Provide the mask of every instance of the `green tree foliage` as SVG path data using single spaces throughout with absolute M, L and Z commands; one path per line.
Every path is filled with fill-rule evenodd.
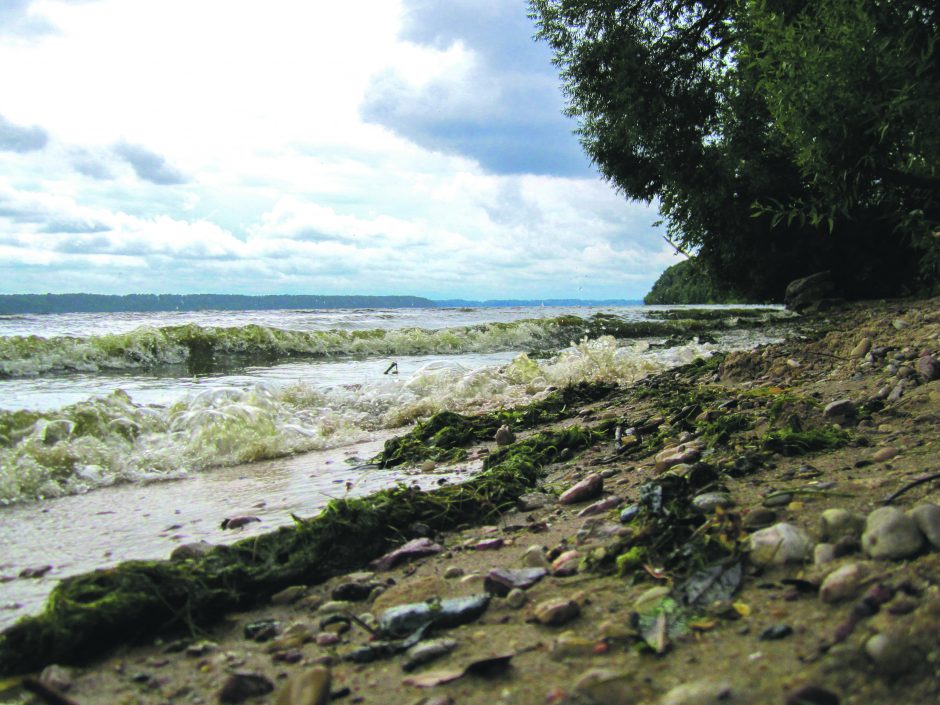
M 799 158 L 793 135 L 777 123 L 787 96 L 780 89 L 778 103 L 770 99 L 775 85 L 769 80 L 768 65 L 776 65 L 763 33 L 775 26 L 776 11 L 758 0 L 531 0 L 530 9 L 539 27 L 537 36 L 552 46 L 568 99 L 569 114 L 578 117 L 581 143 L 604 176 L 631 198 L 659 202 L 671 240 L 695 252 L 713 275 L 752 299 L 780 298 L 788 280 L 828 268 L 848 295 L 892 294 L 902 282 L 910 282 L 921 252 L 914 248 L 895 204 L 868 199 L 824 217 L 798 217 L 804 204 L 822 204 L 829 197 L 820 178 L 810 174 Z M 820 66 L 819 70 L 820 102 L 828 79 Z M 810 5 L 814 3 L 787 2 L 776 5 Z
M 750 302 L 744 297 L 719 285 L 700 261 L 695 258 L 690 258 L 668 267 L 654 284 L 651 290 L 644 298 L 644 303 L 649 305 L 658 304 L 709 304 Z

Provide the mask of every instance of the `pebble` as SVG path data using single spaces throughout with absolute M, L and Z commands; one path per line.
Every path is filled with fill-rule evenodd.
M 672 467 L 677 465 L 693 463 L 701 457 L 701 451 L 699 447 L 695 446 L 688 446 L 684 444 L 678 446 L 666 449 L 657 454 L 656 458 L 655 471 L 662 472 Z
M 745 529 L 750 530 L 762 528 L 772 525 L 777 520 L 777 516 L 776 512 L 768 508 L 758 507 L 750 511 L 743 519 L 743 525 Z
M 352 602 L 340 600 L 333 600 L 322 604 L 319 608 L 317 613 L 323 616 L 334 614 L 349 613 L 354 607 Z
M 578 512 L 577 516 L 580 517 L 590 516 L 604 513 L 619 506 L 623 500 L 617 496 L 611 496 L 593 503 L 587 507 Z
M 750 560 L 758 565 L 782 565 L 788 563 L 798 563 L 808 560 L 811 556 L 813 544 L 806 532 L 800 528 L 787 523 L 778 523 L 770 527 L 758 531 L 750 535 Z
M 192 657 L 201 657 L 219 650 L 220 648 L 217 643 L 210 641 L 201 641 L 190 645 L 185 648 L 185 655 Z
M 823 565 L 836 559 L 836 550 L 834 545 L 829 543 L 818 543 L 814 548 L 814 564 L 818 566 Z
M 765 629 L 758 637 L 761 640 L 777 640 L 785 638 L 789 636 L 793 633 L 793 628 L 786 624 L 776 624 Z
M 504 547 L 506 541 L 502 538 L 493 538 L 491 539 L 487 539 L 477 542 L 472 545 L 472 549 L 479 551 L 485 551 L 498 550 Z
M 338 585 L 332 590 L 331 595 L 332 600 L 346 602 L 360 602 L 368 599 L 375 587 L 379 586 L 379 583 L 375 582 L 347 581 Z
M 526 589 L 534 585 L 547 575 L 547 569 L 540 567 L 516 569 L 495 568 L 489 571 L 484 580 L 484 588 L 487 592 L 501 596 L 506 596 L 513 589 Z
M 919 358 L 916 364 L 916 370 L 924 380 L 928 382 L 940 379 L 940 364 L 934 356 L 930 355 L 924 355 Z
M 213 545 L 205 541 L 198 541 L 200 542 L 189 543 L 181 545 L 174 549 L 169 556 L 171 561 L 197 559 L 203 557 L 213 549 Z
M 561 504 L 565 505 L 578 503 L 595 499 L 602 494 L 604 482 L 602 477 L 598 474 L 592 473 L 561 494 L 558 500 Z
M 824 408 L 823 415 L 828 418 L 845 418 L 854 417 L 857 413 L 856 404 L 849 399 L 842 399 L 830 403 Z
M 223 685 L 219 694 L 219 701 L 223 703 L 240 703 L 250 698 L 267 694 L 273 691 L 275 687 L 273 682 L 263 674 L 250 672 L 236 672 L 229 676 Z
M 733 507 L 735 503 L 729 494 L 725 492 L 710 492 L 697 495 L 692 499 L 692 504 L 695 509 L 702 514 L 706 515 L 714 513 L 716 509 Z
M 519 588 L 513 588 L 506 596 L 506 601 L 509 606 L 514 609 L 519 609 L 527 602 L 527 596 L 525 591 Z
M 372 562 L 371 566 L 380 571 L 386 571 L 403 562 L 443 552 L 443 547 L 427 538 L 418 538 L 410 541 L 399 548 L 387 554 Z
M 762 503 L 764 507 L 768 508 L 786 506 L 793 500 L 794 495 L 790 493 L 778 493 L 764 499 Z
M 673 688 L 665 694 L 659 702 L 659 705 L 717 705 L 723 703 L 729 703 L 734 701 L 732 688 L 729 682 L 709 679 L 702 679 L 681 684 Z
M 290 677 L 284 687 L 277 696 L 277 705 L 326 705 L 330 698 L 331 678 L 331 673 L 329 668 L 323 665 L 318 665 Z
M 409 649 L 406 653 L 406 659 L 402 667 L 404 671 L 410 671 L 418 666 L 432 661 L 451 652 L 458 647 L 458 643 L 455 639 L 449 638 L 440 638 L 420 642 Z
M 852 358 L 862 358 L 872 349 L 872 339 L 868 337 L 864 337 L 851 351 L 849 356 Z
M 860 514 L 841 508 L 831 508 L 823 511 L 820 516 L 820 532 L 822 540 L 833 543 L 844 537 L 860 537 L 865 525 L 865 518 Z
M 434 460 L 426 460 L 421 464 L 420 469 L 423 472 L 429 473 L 434 471 L 437 466 Z
M 258 642 L 263 642 L 268 641 L 281 633 L 281 624 L 276 620 L 268 619 L 266 620 L 260 620 L 246 624 L 244 628 L 244 634 L 245 638 Z
M 886 633 L 879 633 L 869 638 L 865 643 L 865 652 L 882 672 L 889 675 L 899 675 L 913 668 L 919 659 L 903 641 L 900 637 Z
M 66 692 L 73 686 L 74 676 L 70 669 L 56 664 L 52 664 L 45 667 L 42 671 L 39 677 L 39 682 L 61 692 Z
M 604 669 L 590 669 L 579 676 L 575 682 L 573 690 L 579 695 L 587 698 L 597 705 L 635 705 L 647 699 L 649 694 L 644 686 L 638 684 L 634 674 L 627 672 L 621 672 Z
M 549 494 L 541 492 L 532 492 L 521 495 L 517 501 L 517 504 L 521 511 L 530 511 L 552 505 L 556 503 L 557 499 L 553 496 Z
M 788 693 L 786 696 L 785 705 L 840 705 L 840 699 L 835 693 L 819 686 L 811 684 L 805 684 Z
M 596 646 L 598 642 L 581 637 L 573 632 L 566 631 L 553 640 L 549 653 L 550 657 L 554 660 L 562 660 L 566 658 L 589 656 L 593 654 Z
M 544 547 L 540 545 L 535 544 L 529 546 L 524 553 L 522 559 L 523 566 L 531 567 L 539 567 L 548 569 L 550 564 L 546 556 Z
M 336 644 L 340 641 L 340 636 L 336 633 L 324 631 L 316 635 L 315 641 L 318 646 L 328 646 Z
M 298 601 L 306 595 L 308 590 L 307 586 L 297 585 L 299 586 L 291 586 L 272 595 L 270 600 L 271 604 L 279 606 L 288 605 Z
M 577 573 L 581 555 L 577 550 L 570 550 L 564 552 L 555 559 L 551 565 L 551 570 L 553 575 L 562 577 L 572 575 Z
M 862 548 L 871 558 L 886 560 L 894 560 L 906 558 L 914 555 L 923 547 L 924 539 L 914 520 L 895 507 L 887 506 L 876 509 L 868 515 L 865 531 L 862 536 Z
M 878 463 L 885 462 L 893 458 L 899 454 L 899 449 L 892 447 L 883 447 L 876 451 L 871 457 L 872 461 Z
M 463 568 L 455 565 L 451 565 L 446 568 L 442 576 L 446 579 L 455 579 L 463 576 L 465 572 Z
M 821 600 L 827 604 L 855 597 L 861 589 L 862 584 L 870 574 L 870 567 L 863 563 L 849 563 L 835 570 L 826 577 L 820 588 L 819 595 Z
M 508 425 L 503 425 L 495 432 L 494 439 L 498 446 L 504 446 L 512 444 L 517 440 L 515 435 Z
M 629 523 L 633 521 L 633 519 L 637 517 L 640 511 L 640 506 L 636 504 L 632 504 L 621 510 L 619 518 L 621 523 Z
M 918 528 L 934 548 L 940 548 L 940 506 L 932 503 L 926 503 L 918 506 L 911 510 L 909 514 L 916 524 Z
M 580 615 L 580 608 L 577 602 L 566 598 L 553 598 L 543 601 L 535 605 L 533 613 L 536 620 L 540 623 L 547 626 L 559 626 L 571 621 Z

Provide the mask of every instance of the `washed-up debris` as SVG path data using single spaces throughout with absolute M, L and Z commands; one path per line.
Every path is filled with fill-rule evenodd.
M 685 605 L 691 608 L 706 606 L 716 602 L 729 601 L 741 586 L 743 575 L 742 565 L 740 560 L 721 562 L 699 571 L 690 576 L 682 587 L 681 592 Z
M 516 569 L 495 568 L 489 571 L 484 580 L 484 589 L 489 593 L 504 597 L 515 588 L 525 590 L 540 581 L 548 572 L 544 567 L 531 567 L 530 568 Z
M 370 564 L 375 570 L 382 571 L 390 570 L 401 563 L 441 552 L 443 547 L 429 539 L 422 537 L 410 541 L 398 548 L 377 559 Z
M 687 614 L 677 601 L 671 597 L 665 597 L 643 612 L 636 615 L 636 625 L 640 635 L 648 647 L 658 654 L 662 654 L 667 651 L 673 639 L 688 634 Z
M 455 681 L 467 675 L 492 676 L 503 672 L 507 669 L 514 654 L 508 653 L 473 660 L 461 668 L 444 671 L 430 672 L 404 679 L 403 684 L 419 687 L 431 687 Z
M 244 527 L 248 524 L 261 521 L 260 517 L 252 516 L 234 516 L 236 517 L 225 518 L 221 523 L 221 529 L 226 530 L 231 530 Z
M 445 628 L 457 626 L 471 622 L 483 614 L 489 604 L 490 596 L 487 592 L 471 596 L 401 605 L 386 610 L 379 618 L 378 633 L 386 637 L 399 638 L 408 635 L 425 626 Z

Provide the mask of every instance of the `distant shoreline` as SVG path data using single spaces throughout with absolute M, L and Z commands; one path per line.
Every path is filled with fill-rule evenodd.
M 643 305 L 642 300 L 614 299 L 598 300 L 564 299 L 491 300 L 479 301 L 461 299 L 435 300 L 413 296 L 323 295 L 259 295 L 193 294 L 179 295 L 157 294 L 107 295 L 76 293 L 72 294 L 0 294 L 0 315 L 23 314 L 86 313 L 118 313 L 223 310 L 227 311 L 248 310 L 334 309 L 365 308 L 444 308 L 471 307 L 546 306 L 588 306 Z

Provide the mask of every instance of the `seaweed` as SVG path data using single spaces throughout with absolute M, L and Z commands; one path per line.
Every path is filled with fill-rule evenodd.
M 787 427 L 767 433 L 761 439 L 761 446 L 766 450 L 779 453 L 785 456 L 796 456 L 822 450 L 836 449 L 847 445 L 852 438 L 851 434 L 847 431 L 833 427 L 817 428 L 802 430 Z
M 604 382 L 582 382 L 552 392 L 543 399 L 518 408 L 471 416 L 448 411 L 439 412 L 425 421 L 419 423 L 407 434 L 388 440 L 382 451 L 372 462 L 384 468 L 427 460 L 450 462 L 462 459 L 466 456 L 465 448 L 471 444 L 491 440 L 499 427 L 506 424 L 517 430 L 531 428 L 572 416 L 579 411 L 581 405 L 597 401 L 609 396 L 617 387 L 613 384 Z
M 597 442 L 602 432 L 578 426 L 536 435 L 514 445 L 488 460 L 484 470 L 467 482 L 424 492 L 402 484 L 366 497 L 334 500 L 317 516 L 229 546 L 218 546 L 203 556 L 183 561 L 128 561 L 113 567 L 63 579 L 54 589 L 42 613 L 24 618 L 0 634 L 0 675 L 30 672 L 50 663 L 80 663 L 95 658 L 116 645 L 183 628 L 194 632 L 233 610 L 245 608 L 290 585 L 316 583 L 362 566 L 408 536 L 415 524 L 423 524 L 433 530 L 446 530 L 465 522 L 484 522 L 513 507 L 517 498 L 537 483 L 543 466 Z

